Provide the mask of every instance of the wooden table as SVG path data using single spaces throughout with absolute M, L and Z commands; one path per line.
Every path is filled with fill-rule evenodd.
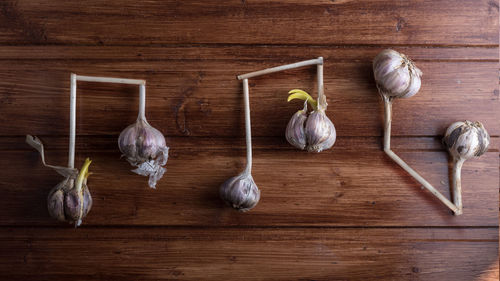
M 9 0 L 0 2 L 0 279 L 5 280 L 472 280 L 498 280 L 498 227 L 500 106 L 498 84 L 499 5 L 497 0 L 461 1 L 375 1 L 321 0 L 317 1 L 221 0 L 185 1 L 55 1 Z M 69 123 L 69 73 L 147 79 L 147 116 L 150 123 L 164 133 L 171 150 L 167 173 L 155 190 L 148 189 L 146 178 L 135 175 L 116 147 L 119 132 L 135 120 L 138 100 L 136 87 L 79 82 L 77 109 L 77 167 L 87 155 L 93 159 L 89 184 L 95 204 L 80 229 L 52 221 L 46 210 L 46 193 L 63 178 L 41 165 L 39 155 L 24 143 L 24 134 L 38 135 L 46 145 L 48 163 L 66 164 Z M 466 161 L 463 171 L 464 215 L 455 216 L 384 154 L 381 145 L 383 109 L 372 78 L 371 59 L 388 46 L 411 57 L 424 72 L 422 90 L 412 99 L 398 100 L 394 106 L 393 149 L 449 198 L 449 157 L 439 142 L 446 126 L 457 120 L 481 120 L 492 136 L 490 149 L 482 158 Z M 333 149 L 315 155 L 293 149 L 286 141 L 283 132 L 289 119 L 301 106 L 300 102 L 286 103 L 287 91 L 296 87 L 315 93 L 315 67 L 308 67 L 250 79 L 254 154 L 253 176 L 262 193 L 261 202 L 249 213 L 239 213 L 225 206 L 217 196 L 220 183 L 241 171 L 245 162 L 243 103 L 241 85 L 234 75 L 320 56 L 325 58 L 325 90 L 329 105 L 327 113 L 336 126 L 338 139 Z

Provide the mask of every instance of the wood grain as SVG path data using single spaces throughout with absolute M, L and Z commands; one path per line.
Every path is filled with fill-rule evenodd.
M 242 226 L 479 226 L 498 226 L 498 148 L 465 163 L 462 174 L 464 206 L 464 215 L 454 216 L 436 199 L 389 159 L 381 150 L 379 144 L 364 142 L 356 138 L 357 146 L 353 147 L 349 139 L 341 139 L 334 149 L 317 154 L 298 151 L 289 146 L 284 139 L 256 139 L 253 176 L 262 193 L 261 202 L 251 212 L 243 214 L 226 207 L 218 197 L 218 189 L 221 183 L 242 171 L 244 164 L 244 140 L 221 138 L 168 138 L 167 142 L 172 148 L 165 177 L 159 182 L 157 190 L 148 189 L 146 178 L 131 173 L 129 164 L 120 157 L 115 138 L 106 138 L 93 145 L 93 137 L 89 144 L 79 144 L 76 163 L 81 163 L 84 157 L 91 157 L 93 161 L 89 183 L 94 200 L 93 209 L 84 223 L 88 225 L 180 225 L 215 226 L 237 225 Z M 60 225 L 47 216 L 45 199 L 49 190 L 62 179 L 55 172 L 41 166 L 38 154 L 25 145 L 23 151 L 0 151 L 0 177 L 4 179 L 0 197 L 9 199 L 0 207 L 0 225 Z M 445 195 L 450 199 L 448 157 L 446 151 L 408 150 L 398 148 L 410 146 L 414 139 L 395 145 L 394 150 Z M 65 145 L 59 141 L 54 146 L 47 145 L 47 161 L 57 164 L 64 164 L 67 158 Z M 30 177 L 8 177 L 23 170 L 30 171 Z M 65 147 L 59 151 L 56 147 Z
M 358 0 L 279 0 L 107 1 L 0 0 L 0 279 L 11 280 L 455 280 L 499 280 L 498 260 L 500 111 L 499 86 L 499 3 L 495 0 L 436 1 Z M 95 204 L 79 230 L 52 220 L 46 211 L 46 194 L 61 178 L 54 172 L 41 166 L 39 155 L 24 143 L 25 134 L 38 134 L 46 144 L 48 162 L 63 165 L 67 159 L 69 96 L 69 73 L 147 79 L 147 120 L 165 134 L 171 150 L 167 173 L 155 190 L 148 189 L 146 179 L 130 172 L 131 166 L 121 158 L 116 144 L 118 133 L 135 119 L 138 99 L 136 87 L 79 82 L 77 121 L 77 166 L 89 155 L 93 160 L 89 184 Z M 451 122 L 466 119 L 482 121 L 492 136 L 489 151 L 480 158 L 467 161 L 462 171 L 464 215 L 455 217 L 381 151 L 382 105 L 372 78 L 371 61 L 378 52 L 389 47 L 408 55 L 424 71 L 422 90 L 413 98 L 395 102 L 392 147 L 399 155 L 449 198 L 449 159 L 441 144 L 441 135 Z M 241 214 L 224 205 L 218 197 L 219 184 L 243 170 L 245 150 L 241 85 L 234 75 L 321 56 L 325 58 L 325 84 L 329 105 L 327 113 L 335 124 L 338 136 L 334 149 L 315 155 L 291 149 L 282 136 L 290 115 L 300 108 L 300 103 L 285 103 L 288 89 L 302 88 L 315 94 L 315 68 L 303 68 L 250 80 L 254 152 L 253 176 L 262 192 L 262 200 L 252 212 Z
M 398 1 L 394 0 L 332 1 L 251 1 L 210 0 L 196 1 L 156 1 L 138 2 L 122 0 L 105 3 L 95 0 L 80 2 L 27 1 L 7 0 L 0 7 L 0 43 L 9 44 L 124 45 L 173 44 L 207 43 L 254 44 L 387 44 L 410 45 L 414 44 L 447 45 L 468 45 L 489 46 L 498 44 L 498 2 L 490 0 L 450 2 L 446 1 Z
M 111 61 L 115 60 L 124 61 L 162 61 L 181 60 L 187 62 L 191 60 L 226 60 L 253 61 L 257 60 L 267 63 L 280 63 L 286 60 L 306 60 L 321 55 L 328 61 L 370 61 L 384 48 L 388 48 L 389 46 L 378 45 L 368 46 L 338 46 L 256 45 L 201 45 L 161 46 L 163 47 L 147 46 L 81 46 L 47 45 L 24 45 L 3 46 L 0 55 L 1 60 L 87 60 L 91 59 Z M 398 46 L 391 46 L 416 61 L 481 61 L 498 62 L 498 46 L 484 47 L 469 46 L 465 47 L 454 47 Z
M 373 279 L 402 280 L 493 280 L 498 277 L 498 232 L 496 228 L 462 229 L 367 229 L 359 228 L 324 229 L 254 229 L 144 228 L 130 229 L 116 228 L 96 229 L 83 227 L 77 231 L 72 229 L 32 228 L 0 228 L 0 242 L 2 266 L 0 270 L 0 277 L 16 280 L 120 280 L 126 279 L 145 280 L 351 280 Z M 37 271 L 37 276 L 29 274 Z
M 193 60 L 188 63 L 182 60 L 164 61 L 129 61 L 71 60 L 53 61 L 49 64 L 39 60 L 4 60 L 0 68 L 0 73 L 5 79 L 0 82 L 0 122 L 5 123 L 0 134 L 5 135 L 41 134 L 46 135 L 64 135 L 68 134 L 69 90 L 69 73 L 73 71 L 79 74 L 142 78 L 148 80 L 147 115 L 149 122 L 168 136 L 209 136 L 240 137 L 244 134 L 241 91 L 241 85 L 234 75 L 296 60 L 290 57 L 280 62 L 239 60 L 227 56 L 224 60 Z M 431 136 L 443 134 L 448 125 L 458 120 L 481 120 L 492 136 L 500 135 L 498 121 L 500 117 L 497 75 L 498 62 L 450 61 L 445 63 L 437 61 L 416 61 L 424 73 L 422 91 L 410 99 L 397 101 L 394 106 L 393 136 Z M 339 136 L 380 136 L 382 131 L 382 103 L 372 78 L 371 59 L 359 61 L 331 61 L 327 58 L 325 64 L 325 89 L 329 104 L 327 114 L 332 118 Z M 315 93 L 315 71 L 313 67 L 250 79 L 253 136 L 281 136 L 289 119 L 302 105 L 297 102 L 286 103 L 287 90 L 301 88 Z M 77 118 L 77 134 L 117 134 L 136 119 L 138 92 L 134 86 L 106 85 L 81 82 L 78 87 Z M 210 53 L 199 55 L 205 57 Z

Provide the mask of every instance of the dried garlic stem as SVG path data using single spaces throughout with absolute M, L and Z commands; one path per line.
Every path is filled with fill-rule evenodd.
M 138 119 L 146 121 L 145 113 L 145 109 L 146 93 L 145 84 L 141 84 L 139 87 L 140 93 L 139 104 Z
M 317 76 L 318 98 L 318 102 L 320 102 L 321 103 L 324 93 L 323 71 L 323 58 L 321 57 L 320 56 L 317 60 L 319 61 L 317 65 Z
M 68 167 L 74 168 L 75 149 L 76 127 L 76 99 L 77 81 L 94 82 L 114 83 L 125 84 L 140 85 L 140 94 L 139 111 L 138 118 L 143 118 L 145 121 L 145 87 L 146 81 L 138 79 L 128 79 L 108 77 L 88 76 L 77 75 L 73 73 L 71 75 L 70 104 L 70 125 L 69 148 L 68 163 Z
M 392 116 L 392 99 L 385 96 L 386 95 L 381 94 L 384 100 L 385 117 L 384 124 L 384 152 L 394 161 L 435 196 L 444 204 L 450 209 L 457 215 L 461 214 L 461 210 L 450 201 L 437 190 L 428 182 L 399 157 L 390 149 L 391 128 Z
M 69 146 L 68 167 L 73 168 L 74 168 L 75 149 L 76 127 L 76 96 L 77 78 L 76 80 L 77 75 L 72 73 L 71 76 L 70 102 L 70 127 Z
M 275 67 L 262 70 L 249 73 L 237 76 L 238 79 L 241 80 L 247 79 L 258 76 L 286 70 L 305 66 L 312 65 L 322 65 L 323 63 L 323 59 L 322 57 L 318 57 L 317 59 L 308 60 L 290 64 Z M 321 76 L 321 81 L 323 80 L 322 77 L 322 73 Z M 319 82 L 319 77 L 318 80 Z
M 381 95 L 384 101 L 384 115 L 385 119 L 384 124 L 384 151 L 389 150 L 390 150 L 391 131 L 392 117 L 392 107 L 393 99 L 385 95 Z
M 250 115 L 249 94 L 249 90 L 248 79 L 244 79 L 243 82 L 244 103 L 245 109 L 245 126 L 246 138 L 247 160 L 246 167 L 244 172 L 247 174 L 251 174 L 252 164 L 252 153 L 251 130 L 251 120 Z
M 463 164 L 466 161 L 463 159 L 454 159 L 454 165 L 452 175 L 453 200 L 455 205 L 458 210 L 454 214 L 458 215 L 462 214 L 463 210 L 461 191 L 462 190 L 461 185 L 461 171 Z
M 122 84 L 141 85 L 145 85 L 147 81 L 140 79 L 130 79 L 118 78 L 108 77 L 88 76 L 79 75 L 73 74 L 76 76 L 76 80 L 79 81 L 94 82 L 115 83 Z

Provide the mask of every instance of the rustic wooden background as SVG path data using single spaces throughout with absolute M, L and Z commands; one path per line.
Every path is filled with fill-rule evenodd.
M 0 275 L 1 280 L 334 280 L 498 280 L 498 224 L 500 119 L 498 82 L 499 5 L 497 0 L 460 1 L 332 0 L 307 1 L 231 0 L 175 1 L 101 1 L 6 0 L 0 2 Z M 38 135 L 46 144 L 48 162 L 63 165 L 67 162 L 69 99 L 69 73 L 147 79 L 147 120 L 166 135 L 171 150 L 167 173 L 154 191 L 147 187 L 147 179 L 131 173 L 129 164 L 121 158 L 116 144 L 119 132 L 135 120 L 138 100 L 137 87 L 79 82 L 77 122 L 77 165 L 87 156 L 93 159 L 89 184 L 95 204 L 80 229 L 52 221 L 46 210 L 46 194 L 62 179 L 55 172 L 41 166 L 39 155 L 24 143 L 24 134 Z M 414 97 L 394 104 L 393 149 L 448 197 L 448 157 L 439 142 L 448 124 L 465 119 L 482 121 L 493 138 L 489 151 L 482 158 L 467 161 L 463 170 L 464 215 L 454 216 L 382 152 L 382 105 L 372 78 L 371 59 L 386 46 L 409 55 L 424 72 L 422 90 Z M 249 213 L 239 213 L 225 206 L 217 197 L 220 183 L 241 171 L 245 161 L 243 103 L 241 85 L 234 75 L 319 56 L 325 57 L 325 84 L 329 105 L 327 113 L 337 127 L 338 139 L 333 149 L 317 154 L 298 151 L 286 143 L 283 134 L 288 120 L 301 106 L 300 102 L 286 103 L 287 91 L 295 87 L 315 92 L 315 67 L 311 67 L 250 79 L 254 146 L 254 177 L 263 195 L 260 204 Z

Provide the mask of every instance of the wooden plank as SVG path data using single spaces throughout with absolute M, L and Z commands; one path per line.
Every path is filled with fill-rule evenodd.
M 169 146 L 175 146 L 176 149 L 185 150 L 191 149 L 195 146 L 200 147 L 210 147 L 214 150 L 229 148 L 243 151 L 245 148 L 245 141 L 241 138 L 220 138 L 190 137 L 166 137 Z M 395 151 L 402 152 L 416 152 L 425 151 L 429 152 L 434 151 L 445 152 L 446 148 L 443 146 L 441 137 L 400 137 L 396 136 L 391 138 L 391 146 Z M 335 151 L 351 151 L 366 150 L 377 151 L 382 150 L 383 145 L 381 137 L 348 137 L 338 136 L 334 146 Z M 117 149 L 117 136 L 99 136 L 85 135 L 83 136 L 78 136 L 76 143 L 76 151 L 83 152 L 108 152 Z M 252 137 L 252 145 L 254 149 L 272 151 L 293 151 L 300 152 L 289 145 L 283 138 L 277 137 Z M 24 151 L 33 152 L 33 148 L 25 143 L 25 136 L 17 136 L 5 137 L 0 137 L 0 151 Z M 68 147 L 68 136 L 39 136 L 44 142 L 46 153 L 51 153 L 55 151 L 67 151 Z M 488 152 L 498 152 L 500 147 L 500 137 L 491 137 Z
M 259 45 L 252 46 L 224 44 L 215 46 L 199 45 L 165 46 L 161 47 L 147 46 L 71 46 L 49 45 L 3 46 L 0 55 L 1 60 L 101 60 L 111 60 L 130 61 L 139 60 L 143 61 L 160 60 L 164 61 L 179 60 L 187 61 L 194 60 L 264 60 L 268 63 L 279 63 L 283 60 L 306 60 L 322 55 L 326 61 L 370 61 L 383 49 L 389 47 L 380 45 L 368 46 L 339 46 Z M 498 62 L 499 46 L 483 47 L 463 47 L 391 46 L 395 49 L 409 56 L 414 61 L 485 61 Z
M 460 229 L 376 229 L 350 228 L 332 229 L 232 228 L 228 229 L 168 228 L 83 228 L 77 230 L 45 228 L 0 228 L 0 258 L 2 262 L 0 276 L 10 280 L 119 280 L 127 279 L 146 280 L 289 280 L 364 280 L 368 279 L 387 280 L 492 280 L 498 276 L 498 228 Z
M 18 1 L 8 0 L 1 4 L 0 43 L 9 45 L 16 44 L 134 45 L 208 43 L 257 44 L 337 44 L 458 45 L 474 45 L 489 46 L 498 44 L 498 2 L 489 0 L 465 1 L 451 4 L 447 1 L 375 1 L 371 0 L 355 1 L 314 1 L 296 0 L 292 2 L 278 1 L 222 1 L 218 0 L 190 1 L 163 1 L 133 2 L 122 0 L 104 4 L 99 1 L 93 0 L 80 3 L 44 1 Z
M 0 135 L 22 135 L 27 133 L 49 135 L 64 135 L 68 134 L 69 90 L 69 73 L 73 71 L 81 74 L 129 77 L 148 79 L 147 115 L 150 123 L 169 136 L 210 136 L 241 137 L 244 133 L 240 82 L 235 79 L 235 74 L 248 72 L 279 64 L 265 61 L 242 61 L 231 59 L 212 61 L 195 60 L 186 65 L 185 61 L 74 61 L 70 60 L 54 61 L 49 64 L 39 60 L 15 61 L 4 60 L 0 68 L 0 76 L 4 78 L 0 83 L 0 120 L 4 125 Z M 410 99 L 397 101 L 394 106 L 393 136 L 430 136 L 441 135 L 449 124 L 458 120 L 481 120 L 492 136 L 500 136 L 500 119 L 497 70 L 499 62 L 454 62 L 423 61 L 417 63 L 424 73 L 423 86 L 420 93 Z M 329 105 L 327 113 L 333 120 L 339 136 L 380 136 L 382 131 L 382 103 L 377 93 L 372 76 L 370 60 L 354 61 L 325 62 L 325 84 Z M 286 103 L 287 91 L 293 88 L 302 88 L 314 93 L 315 81 L 315 68 L 305 68 L 257 78 L 250 80 L 253 136 L 281 136 L 289 119 L 301 106 L 298 102 Z M 77 134 L 118 135 L 123 128 L 134 121 L 138 102 L 137 88 L 130 86 L 79 83 Z M 292 57 L 278 63 L 294 62 Z
M 223 138 L 191 138 L 167 138 L 171 151 L 165 177 L 159 182 L 157 191 L 147 188 L 146 178 L 131 173 L 129 164 L 121 158 L 114 137 L 103 140 L 88 138 L 89 144 L 78 146 L 84 150 L 77 150 L 77 166 L 88 156 L 93 159 L 89 184 L 94 200 L 94 207 L 86 220 L 85 225 L 166 225 L 225 226 L 229 225 L 260 226 L 498 226 L 499 163 L 498 147 L 479 158 L 466 162 L 462 171 L 464 215 L 452 216 L 448 209 L 426 191 L 382 152 L 377 142 L 363 142 L 356 138 L 357 147 L 347 139 L 341 139 L 339 147 L 319 154 L 300 152 L 290 147 L 284 139 L 257 139 L 254 154 L 253 176 L 262 193 L 261 203 L 249 213 L 239 213 L 225 206 L 218 196 L 219 184 L 242 171 L 244 164 L 244 140 Z M 52 171 L 41 166 L 38 154 L 26 146 L 21 150 L 0 150 L 0 176 L 3 180 L 0 195 L 4 202 L 0 207 L 0 225 L 60 225 L 48 217 L 45 202 L 48 191 L 62 179 Z M 405 147 L 414 140 L 409 138 L 407 145 L 401 143 L 393 149 L 446 196 L 450 197 L 448 158 L 446 151 L 420 150 L 400 151 L 398 147 Z M 56 164 L 65 164 L 68 150 L 63 142 L 47 146 L 47 161 Z
M 498 83 L 499 8 L 496 0 L 435 1 L 359 0 L 297 0 L 111 1 L 52 1 L 8 0 L 0 2 L 0 207 L 0 280 L 411 280 L 499 280 L 498 260 L 500 111 Z M 155 190 L 148 189 L 146 178 L 130 173 L 131 166 L 121 157 L 115 142 L 120 131 L 135 119 L 138 99 L 136 87 L 80 83 L 78 89 L 77 166 L 89 155 L 93 160 L 89 182 L 95 205 L 80 229 L 53 221 L 46 213 L 46 194 L 62 178 L 41 165 L 39 155 L 24 143 L 24 134 L 37 134 L 45 141 L 49 163 L 64 164 L 67 160 L 69 73 L 145 78 L 148 82 L 148 120 L 164 133 L 171 150 L 167 173 Z M 440 143 L 441 135 L 452 121 L 467 119 L 482 121 L 492 136 L 490 149 L 482 158 L 466 161 L 463 171 L 464 216 L 455 216 L 381 152 L 382 104 L 376 93 L 370 62 L 379 51 L 390 46 L 410 56 L 424 72 L 422 91 L 412 99 L 395 102 L 392 148 L 450 199 L 448 156 Z M 290 88 L 303 88 L 315 94 L 315 71 L 312 67 L 250 80 L 254 147 L 254 177 L 262 193 L 262 201 L 249 213 L 239 213 L 224 205 L 217 195 L 220 183 L 244 169 L 245 156 L 241 88 L 234 75 L 319 56 L 325 57 L 325 82 L 329 105 L 328 113 L 337 127 L 338 139 L 334 149 L 316 155 L 291 149 L 283 137 L 286 122 L 301 104 L 284 102 Z

